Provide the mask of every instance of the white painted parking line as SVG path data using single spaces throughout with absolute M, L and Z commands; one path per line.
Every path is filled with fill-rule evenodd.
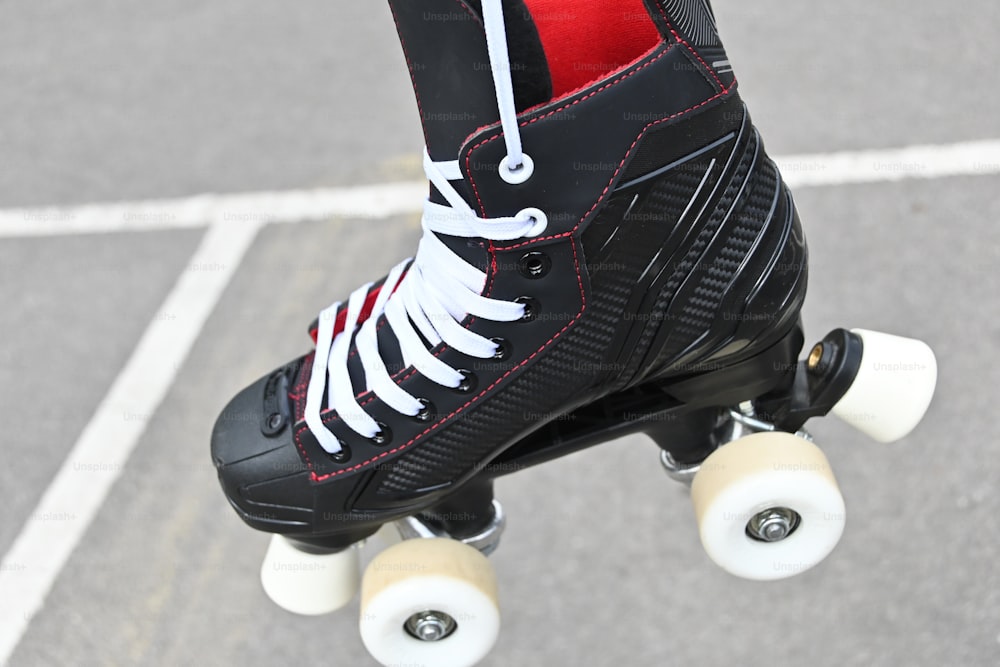
M 158 312 L 177 316 L 154 318 L 32 513 L 0 564 L 0 665 L 6 663 L 35 614 L 40 610 L 49 590 L 104 501 L 113 483 L 120 476 L 134 447 L 175 378 L 177 372 L 261 226 L 256 222 L 212 222 L 188 265 Z
M 220 195 L 201 195 L 189 198 L 85 205 L 70 207 L 25 208 L 0 210 L 0 237 L 31 237 L 73 234 L 195 228 L 203 227 L 213 220 L 225 222 L 284 223 L 328 219 L 335 217 L 377 219 L 420 210 L 428 191 L 426 182 L 406 182 L 357 187 Z
M 987 175 L 1000 173 L 1000 141 L 988 140 L 939 145 L 922 145 L 890 150 L 871 150 L 782 157 L 776 160 L 787 182 L 794 187 L 822 186 L 899 181 L 913 179 L 930 179 L 957 176 Z
M 404 182 L 388 184 L 342 188 L 222 195 L 202 195 L 189 198 L 62 207 L 30 208 L 0 210 L 0 237 L 28 237 L 70 234 L 193 228 L 205 226 L 211 221 L 290 223 L 339 217 L 377 219 L 420 211 L 428 189 L 425 182 Z M 1000 174 L 1000 139 L 939 145 L 924 145 L 893 149 L 788 156 L 776 158 L 788 183 L 796 188 L 962 176 Z

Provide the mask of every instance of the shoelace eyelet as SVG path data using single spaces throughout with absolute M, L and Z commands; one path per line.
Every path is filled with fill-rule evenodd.
M 341 448 L 340 452 L 328 454 L 335 463 L 341 464 L 346 463 L 351 459 L 352 454 L 350 447 L 345 443 L 339 440 Z
M 498 172 L 502 180 L 511 185 L 515 185 L 524 183 L 530 179 L 534 170 L 534 164 L 532 159 L 527 153 L 522 153 L 522 162 L 520 166 L 515 169 L 511 167 L 509 160 L 509 156 L 505 156 L 501 161 L 499 165 Z
M 541 306 L 538 300 L 531 297 L 523 296 L 515 299 L 515 303 L 523 304 L 524 308 L 524 314 L 519 321 L 522 322 L 530 322 L 536 319 L 541 310 Z
M 551 268 L 551 259 L 544 253 L 536 251 L 525 253 L 518 262 L 518 269 L 522 276 L 531 279 L 537 279 L 545 276 Z
M 371 442 L 377 446 L 384 446 L 390 443 L 392 439 L 392 431 L 388 426 L 381 422 L 376 422 L 379 430 L 375 435 L 370 438 Z
M 499 338 L 491 338 L 491 341 L 497 345 L 497 349 L 492 358 L 493 361 L 506 361 L 511 355 L 511 345 L 506 339 L 497 337 Z
M 460 393 L 468 393 L 474 391 L 478 384 L 477 376 L 471 371 L 463 369 L 459 369 L 456 371 L 463 376 L 461 381 L 458 386 L 453 389 Z
M 533 221 L 532 227 L 523 235 L 526 238 L 534 238 L 539 236 L 546 230 L 548 222 L 547 214 L 540 209 L 534 207 L 530 207 L 520 210 L 515 217 L 520 218 L 526 217 Z
M 431 421 L 437 416 L 437 412 L 436 408 L 432 402 L 426 399 L 421 398 L 417 400 L 423 405 L 421 410 L 413 417 L 416 421 L 425 423 Z

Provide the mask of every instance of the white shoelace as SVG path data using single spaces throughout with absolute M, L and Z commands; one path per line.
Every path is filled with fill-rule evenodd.
M 334 336 L 340 301 L 320 313 L 315 357 L 306 396 L 305 422 L 324 450 L 334 455 L 343 450 L 341 442 L 322 422 L 323 396 L 327 394 L 326 409 L 334 410 L 348 427 L 366 439 L 377 436 L 382 428 L 358 403 L 347 366 L 352 336 L 364 371 L 365 386 L 394 411 L 416 417 L 426 406 L 394 382 L 377 347 L 377 322 L 383 313 L 398 342 L 405 367 L 412 366 L 425 377 L 444 387 L 458 388 L 465 376 L 432 354 L 423 341 L 433 347 L 442 343 L 472 358 L 492 358 L 497 352 L 498 344 L 461 326 L 462 321 L 468 314 L 488 321 L 512 322 L 525 316 L 524 304 L 481 297 L 487 275 L 462 259 L 435 236 L 435 232 L 451 236 L 480 238 L 500 241 L 540 235 L 548 224 L 544 212 L 534 208 L 524 209 L 511 218 L 480 218 L 449 182 L 464 179 L 457 161 L 433 163 L 425 149 L 424 168 L 428 178 L 449 205 L 425 202 L 422 222 L 423 234 L 415 258 L 401 263 L 390 271 L 366 320 L 354 336 L 372 284 L 363 285 L 348 297 L 345 327 Z M 522 183 L 531 176 L 533 165 L 529 156 L 523 153 L 517 119 L 501 0 L 483 0 L 483 19 L 507 154 L 499 166 L 501 178 L 510 183 Z

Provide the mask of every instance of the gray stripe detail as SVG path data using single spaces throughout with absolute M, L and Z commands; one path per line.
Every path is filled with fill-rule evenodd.
M 656 177 L 712 150 L 732 140 L 736 136 L 736 132 L 732 132 L 716 141 L 701 148 L 696 151 L 677 160 L 669 164 L 630 180 L 617 186 L 613 192 L 617 192 L 628 188 Z
M 713 15 L 708 0 L 661 0 L 662 4 L 675 28 L 686 36 L 693 46 L 719 46 L 719 40 Z

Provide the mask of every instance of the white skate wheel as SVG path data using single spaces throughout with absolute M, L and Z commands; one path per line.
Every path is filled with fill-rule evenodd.
M 272 538 L 261 568 L 261 583 L 270 599 L 285 610 L 302 615 L 319 615 L 333 612 L 347 605 L 358 589 L 360 568 L 358 549 L 355 545 L 334 554 L 312 554 L 302 551 L 282 536 L 275 534 Z
M 820 563 L 836 547 L 844 530 L 845 510 L 843 499 L 826 457 L 817 446 L 799 437 L 784 432 L 766 432 L 743 437 L 716 450 L 703 463 L 693 480 L 691 494 L 702 543 L 709 557 L 723 569 L 739 577 L 755 580 L 776 580 L 796 575 Z
M 489 560 L 475 549 L 450 538 L 408 539 L 382 552 L 369 564 L 362 581 L 360 626 L 361 638 L 370 654 L 383 665 L 406 665 L 434 667 L 468 667 L 476 664 L 489 653 L 499 634 L 500 621 L 495 574 Z
M 901 439 L 911 432 L 922 419 L 928 408 L 936 385 L 937 369 L 935 354 L 923 341 L 855 328 L 852 332 L 863 340 L 863 350 L 860 368 L 850 388 L 833 409 L 833 413 L 857 429 L 879 442 L 887 443 Z

